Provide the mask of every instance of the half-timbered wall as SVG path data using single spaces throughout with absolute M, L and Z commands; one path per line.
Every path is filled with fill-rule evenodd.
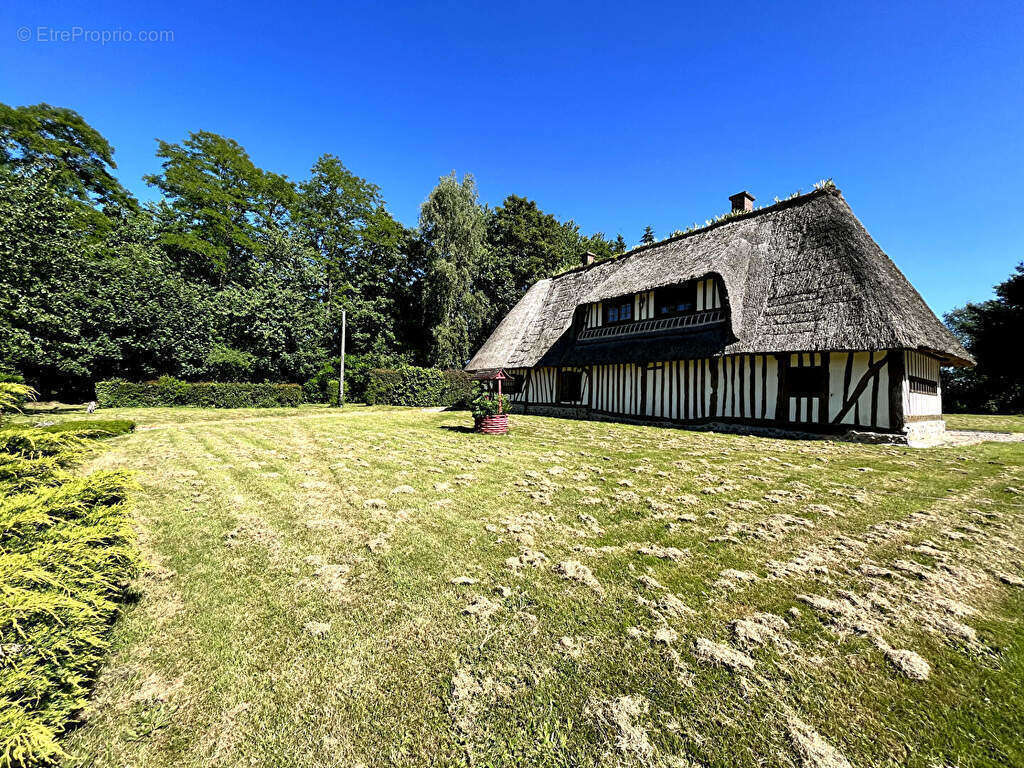
M 935 416 L 937 418 L 942 414 L 941 399 L 940 362 L 934 357 L 908 350 L 905 354 L 905 379 L 903 383 L 903 401 L 904 413 L 909 417 Z
M 901 363 L 901 353 L 863 352 L 786 353 L 779 355 L 729 355 L 720 357 L 641 364 L 624 363 L 572 369 L 549 367 L 511 371 L 524 377 L 523 391 L 510 395 L 513 402 L 529 405 L 571 405 L 602 414 L 677 421 L 730 420 L 784 424 L 809 428 L 842 426 L 886 429 L 900 425 L 904 414 L 911 415 L 897 399 L 891 407 L 890 393 L 899 394 L 902 381 L 905 398 L 910 398 L 909 376 L 938 376 L 936 360 L 907 360 L 907 375 L 897 368 L 891 389 L 890 362 Z M 582 400 L 570 403 L 559 400 L 559 373 L 570 369 L 582 372 Z M 922 415 L 939 414 L 938 405 L 928 402 L 916 406 Z M 807 381 L 821 383 L 815 393 L 808 392 Z
M 709 309 L 716 309 L 722 306 L 718 283 L 714 278 L 708 278 L 697 282 L 697 288 L 696 307 L 697 311 L 701 311 Z
M 721 290 L 717 279 L 710 277 L 696 281 L 696 311 L 721 308 L 723 304 Z M 633 320 L 637 321 L 656 318 L 655 290 L 638 293 L 633 295 Z M 603 307 L 601 302 L 586 304 L 584 316 L 584 327 L 589 328 L 599 327 L 603 325 Z
M 639 320 L 652 319 L 655 315 L 655 308 L 654 291 L 647 291 L 634 295 L 634 319 Z
M 653 418 L 686 421 L 713 418 L 732 418 L 748 420 L 770 420 L 775 418 L 777 385 L 777 365 L 774 356 L 754 355 L 740 355 L 718 358 L 659 362 L 637 366 L 604 366 L 595 369 L 595 410 Z M 621 397 L 623 388 L 619 380 L 622 376 L 627 380 L 625 401 Z M 602 379 L 610 383 L 602 388 Z
M 586 405 L 590 398 L 590 377 L 586 369 L 566 367 L 561 368 L 551 367 L 540 367 L 533 369 L 512 369 L 507 372 L 523 377 L 523 385 L 520 392 L 509 394 L 510 399 L 513 403 L 554 405 L 558 404 L 569 405 Z M 576 401 L 560 400 L 559 383 L 560 373 L 566 371 L 579 371 L 582 376 L 582 390 L 581 399 Z
M 557 402 L 557 379 L 558 369 L 554 367 L 541 367 L 532 370 L 527 383 L 528 402 L 553 404 Z
M 883 351 L 872 352 L 829 353 L 828 376 L 829 403 L 828 422 L 841 425 L 886 428 L 891 427 L 889 397 L 890 389 L 888 352 Z
M 590 402 L 590 407 L 594 410 L 609 413 L 628 415 L 639 415 L 639 408 L 641 399 L 639 366 L 632 364 L 618 364 L 614 365 L 596 366 L 591 368 L 593 398 Z

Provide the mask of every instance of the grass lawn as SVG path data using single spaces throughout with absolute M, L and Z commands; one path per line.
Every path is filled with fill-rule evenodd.
M 141 597 L 115 626 L 115 646 L 82 724 L 65 742 L 73 766 L 663 765 L 668 766 L 1006 766 L 1024 762 L 1024 450 L 1020 443 L 925 449 L 768 439 L 518 416 L 507 439 L 468 433 L 468 414 L 353 407 L 342 413 L 322 409 L 230 411 L 128 409 L 98 412 L 96 418 L 134 418 L 138 432 L 109 440 L 87 469 L 130 469 L 141 487 L 133 496 L 142 546 L 152 567 L 140 584 Z
M 1002 432 L 1020 433 L 1024 432 L 1024 416 L 1001 415 L 947 414 L 944 417 L 948 429 L 963 430 L 995 431 Z

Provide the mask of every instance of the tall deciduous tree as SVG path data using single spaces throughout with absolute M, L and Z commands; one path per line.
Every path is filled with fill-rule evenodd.
M 476 283 L 488 300 L 486 325 L 491 328 L 511 309 L 532 283 L 558 269 L 577 264 L 581 250 L 581 244 L 578 229 L 573 222 L 563 223 L 540 210 L 535 201 L 511 194 L 487 216 L 487 247 Z
M 116 165 L 113 158 L 114 150 L 107 140 L 74 110 L 42 104 L 17 107 L 0 104 L 0 166 L 18 173 L 46 172 L 45 177 L 56 193 L 78 201 L 89 209 L 98 208 L 112 214 L 121 210 L 135 210 L 139 205 L 113 175 Z M 90 215 L 88 220 L 96 230 L 106 229 L 106 222 L 102 216 Z
M 310 178 L 299 184 L 294 218 L 299 230 L 315 250 L 324 278 L 324 285 L 337 286 L 352 272 L 360 250 L 361 234 L 370 218 L 383 204 L 379 188 L 349 171 L 337 156 L 326 154 L 318 159 L 311 170 Z
M 295 187 L 283 176 L 260 169 L 253 163 L 244 149 L 235 141 L 210 132 L 193 132 L 181 145 L 160 141 L 157 156 L 163 160 L 162 172 L 145 176 L 146 182 L 160 189 L 165 197 L 156 210 L 163 230 L 162 242 L 188 272 L 221 282 L 241 277 L 261 256 L 260 243 L 270 232 L 283 229 L 295 204 Z
M 946 323 L 976 359 L 978 365 L 972 369 L 954 369 L 947 372 L 943 406 L 952 411 L 1024 413 L 1024 360 L 1016 351 L 1024 334 L 1024 261 L 1007 280 L 995 286 L 996 298 L 985 302 L 968 304 L 952 311 L 945 316 Z
M 599 232 L 592 235 L 581 238 L 581 250 L 592 253 L 599 259 L 609 258 L 621 252 L 616 250 L 616 244 L 612 241 L 607 240 L 603 233 Z
M 354 174 L 334 155 L 323 155 L 312 168 L 310 179 L 300 184 L 294 218 L 298 230 L 314 250 L 323 285 L 323 297 L 330 315 L 343 308 L 349 312 L 350 351 L 354 353 L 377 351 L 394 351 L 398 334 L 396 330 L 399 303 L 402 299 L 402 263 L 409 238 L 405 229 L 388 213 L 378 187 Z
M 424 283 L 424 315 L 430 334 L 428 358 L 431 364 L 445 368 L 461 368 L 473 351 L 473 344 L 480 334 L 486 314 L 486 300 L 474 287 L 475 277 L 485 255 L 486 222 L 485 213 L 479 203 L 476 185 L 472 175 L 466 174 L 460 183 L 454 171 L 442 178 L 421 207 L 419 234 L 424 244 L 428 263 Z

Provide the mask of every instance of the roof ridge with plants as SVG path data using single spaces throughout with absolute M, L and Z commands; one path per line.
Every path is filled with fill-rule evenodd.
M 636 246 L 622 253 L 607 258 L 597 259 L 591 264 L 579 265 L 551 275 L 549 279 L 554 279 L 565 275 L 588 270 L 598 266 L 621 260 L 646 251 L 699 234 L 701 234 L 734 221 L 784 209 L 807 201 L 819 195 L 830 194 L 841 196 L 841 191 L 835 184 L 832 179 L 828 178 L 815 183 L 812 191 L 804 193 L 800 190 L 783 199 L 775 198 L 771 204 L 754 208 L 749 211 L 731 211 L 708 220 L 702 225 L 695 224 L 683 231 L 676 231 L 671 235 L 655 242 Z

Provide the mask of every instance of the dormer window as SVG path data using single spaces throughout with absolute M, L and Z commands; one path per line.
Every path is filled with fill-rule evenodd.
M 604 302 L 604 315 L 603 319 L 604 325 L 612 325 L 630 322 L 634 319 L 632 311 L 633 307 L 632 297 L 625 297 Z
M 696 311 L 697 297 L 697 285 L 695 280 L 687 283 L 662 287 L 655 291 L 655 308 L 657 317 L 667 317 L 692 313 Z

